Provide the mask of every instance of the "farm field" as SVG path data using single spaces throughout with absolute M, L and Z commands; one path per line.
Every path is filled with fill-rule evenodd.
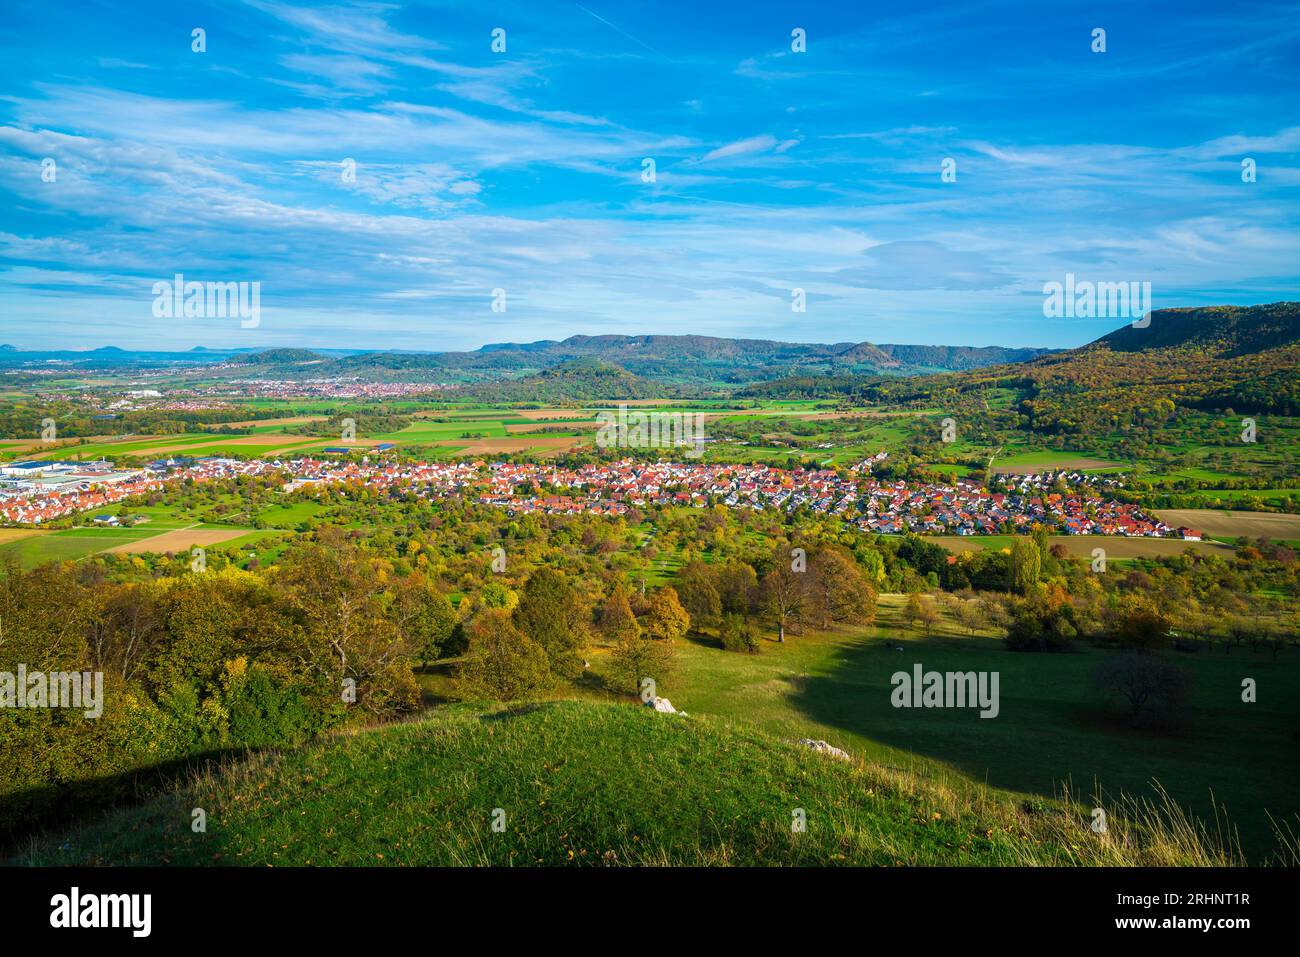
M 40 534 L 39 530 L 30 528 L 0 528 L 0 546 L 26 538 L 36 534 Z
M 1210 536 L 1232 538 L 1243 536 L 1254 538 L 1264 536 L 1274 539 L 1290 540 L 1300 538 L 1300 515 L 1241 511 L 1226 511 L 1203 509 L 1173 509 L 1169 510 L 1159 510 L 1158 514 L 1162 521 L 1173 526 L 1185 526 L 1195 528 Z
M 224 529 L 195 527 L 164 532 L 150 537 L 114 546 L 105 551 L 116 554 L 184 552 L 195 546 L 208 546 L 226 543 L 249 534 L 247 529 Z
M 1016 452 L 997 456 L 994 460 L 992 471 L 1001 474 L 1020 474 L 1038 472 L 1048 469 L 1093 470 L 1120 468 L 1120 463 L 1076 453 L 1050 450 Z
M 0 555 L 13 557 L 26 568 L 46 562 L 77 560 L 123 545 L 127 545 L 158 534 L 158 529 L 146 525 L 132 528 L 98 528 L 82 527 L 51 531 L 41 531 L 18 539 L 0 543 Z

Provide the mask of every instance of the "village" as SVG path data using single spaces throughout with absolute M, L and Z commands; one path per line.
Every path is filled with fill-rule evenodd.
M 1196 529 L 1169 527 L 1136 506 L 1103 496 L 1102 491 L 1119 485 L 1117 478 L 1063 472 L 997 477 L 986 486 L 963 478 L 946 483 L 879 480 L 870 473 L 870 461 L 848 470 L 786 470 L 764 465 L 623 461 L 569 467 L 547 464 L 474 461 L 426 462 L 370 455 L 261 460 L 215 457 L 161 460 L 139 469 L 118 469 L 110 462 L 16 462 L 0 467 L 0 520 L 12 525 L 39 525 L 67 516 L 96 511 L 181 481 L 207 482 L 249 476 L 283 476 L 285 493 L 328 487 L 400 490 L 431 498 L 455 494 L 504 509 L 511 514 L 624 514 L 635 508 L 666 505 L 809 511 L 834 516 L 876 534 L 986 535 L 1024 532 L 1039 524 L 1065 534 L 1200 539 Z

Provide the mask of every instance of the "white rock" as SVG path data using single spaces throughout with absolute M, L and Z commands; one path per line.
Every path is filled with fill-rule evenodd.
M 816 751 L 840 760 L 851 761 L 851 757 L 846 751 L 831 745 L 827 742 L 823 740 L 806 739 L 800 739 L 797 744 L 808 747 Z
M 647 702 L 647 707 L 651 707 L 658 712 L 670 714 L 680 714 L 672 705 L 668 698 L 657 697 L 652 700 Z

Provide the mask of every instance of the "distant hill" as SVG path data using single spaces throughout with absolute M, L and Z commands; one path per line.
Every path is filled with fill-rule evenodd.
M 275 348 L 256 352 L 233 356 L 226 360 L 232 364 L 263 365 L 273 365 L 294 364 L 324 361 L 325 357 L 315 352 L 305 349 L 283 348 Z
M 1177 407 L 1225 412 L 1300 415 L 1300 303 L 1282 302 L 1264 305 L 1155 310 L 1144 329 L 1127 325 L 1079 348 L 938 375 L 920 375 L 902 379 L 870 375 L 796 375 L 750 384 L 737 395 L 758 398 L 842 398 L 846 401 L 931 406 L 941 397 L 951 407 L 955 396 L 972 395 L 990 387 L 1011 388 L 1023 396 L 1015 407 L 1024 427 L 1040 433 L 1075 435 L 1109 432 L 1127 422 L 1149 422 Z M 913 363 L 925 363 L 929 347 L 905 347 L 916 351 L 902 354 Z M 936 358 L 954 365 L 963 358 L 951 352 Z
M 1245 307 L 1233 306 L 1164 309 L 1153 312 L 1151 321 L 1146 327 L 1136 328 L 1129 324 L 1102 337 L 1093 344 L 1118 352 L 1131 352 L 1179 348 L 1204 350 L 1220 357 L 1232 357 L 1280 348 L 1300 341 L 1300 302 L 1280 302 L 1271 304 Z
M 1154 310 L 1145 328 L 1123 327 L 1083 347 L 1017 364 L 978 370 L 958 379 L 961 389 L 1005 378 L 1021 384 L 1027 396 L 1020 409 L 1033 430 L 1059 434 L 1083 434 L 1174 418 L 1179 408 L 1247 415 L 1300 415 L 1300 303 L 1281 302 L 1263 305 Z
M 665 395 L 664 386 L 635 375 L 620 366 L 599 359 L 586 358 L 566 361 L 530 376 L 482 383 L 466 387 L 466 393 L 476 398 L 496 402 L 525 402 L 529 401 L 552 402 L 655 398 Z
M 1078 408 L 1079 392 L 1106 393 L 1106 400 L 1123 404 L 1164 401 L 1190 408 L 1246 414 L 1300 415 L 1300 302 L 1282 302 L 1252 306 L 1223 306 L 1152 311 L 1149 325 L 1139 329 L 1127 325 L 1082 348 L 1025 363 L 1023 368 L 1038 389 L 1061 397 L 1062 403 Z
M 725 388 L 794 375 L 914 375 L 945 371 L 962 371 L 1033 358 L 1050 350 L 996 347 L 931 346 L 842 342 L 827 344 L 691 335 L 609 335 L 576 335 L 562 341 L 543 340 L 527 343 L 493 343 L 471 351 L 430 352 L 279 348 L 260 350 L 194 348 L 184 352 L 135 351 L 109 347 L 88 351 L 40 351 L 0 350 L 0 368 L 57 361 L 94 369 L 179 366 L 224 363 L 253 366 L 291 377 L 295 366 L 311 363 L 313 376 L 348 376 L 374 380 L 410 380 L 454 384 L 468 384 L 530 376 L 572 360 L 593 359 L 615 364 L 635 376 L 667 384 Z
M 1045 349 L 1026 348 L 898 345 L 885 344 L 878 347 L 880 352 L 903 367 L 933 371 L 967 371 L 1001 364 L 1025 361 L 1053 352 Z
M 1050 350 L 937 346 L 875 345 L 869 342 L 820 344 L 688 335 L 577 335 L 561 341 L 544 340 L 528 343 L 494 343 L 473 351 L 415 354 L 383 352 L 346 357 L 335 362 L 340 372 L 441 372 L 446 376 L 476 379 L 512 372 L 531 373 L 571 360 L 589 358 L 617 364 L 634 375 L 672 384 L 742 384 L 786 375 L 874 373 L 905 375 L 939 371 L 958 371 L 1031 358 Z

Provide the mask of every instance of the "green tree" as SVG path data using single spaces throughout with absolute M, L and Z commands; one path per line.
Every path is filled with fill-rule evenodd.
M 653 678 L 657 687 L 662 685 L 665 678 L 672 670 L 675 664 L 675 650 L 671 641 L 657 640 L 644 636 L 638 626 L 635 631 L 626 628 L 621 631 L 610 656 L 613 685 L 618 689 L 633 694 L 638 692 L 642 679 Z
M 779 559 L 772 569 L 764 577 L 762 583 L 763 603 L 767 612 L 772 615 L 777 628 L 779 642 L 784 642 L 787 626 L 797 630 L 801 629 L 807 604 L 807 594 L 805 580 L 806 572 L 796 572 L 791 569 L 788 562 Z
M 1041 578 L 1042 563 L 1040 550 L 1033 541 L 1019 536 L 1013 544 L 1011 559 L 1011 589 L 1025 595 L 1030 594 Z
M 728 614 L 723 618 L 719 632 L 722 645 L 724 650 L 737 652 L 752 653 L 757 653 L 759 649 L 757 631 L 752 622 L 738 614 Z
M 544 567 L 533 571 L 525 584 L 513 616 L 515 625 L 545 649 L 553 672 L 568 677 L 575 677 L 583 671 L 581 652 L 588 640 L 587 612 L 576 590 L 562 572 L 556 569 Z
M 447 597 L 421 574 L 415 573 L 404 579 L 395 590 L 392 612 L 396 617 L 398 628 L 405 636 L 417 659 L 425 665 L 439 659 L 447 645 L 457 621 L 456 613 Z
M 722 615 L 722 604 L 712 568 L 702 561 L 693 561 L 682 567 L 677 576 L 676 590 L 682 605 L 690 615 L 693 622 L 697 627 L 716 621 Z

